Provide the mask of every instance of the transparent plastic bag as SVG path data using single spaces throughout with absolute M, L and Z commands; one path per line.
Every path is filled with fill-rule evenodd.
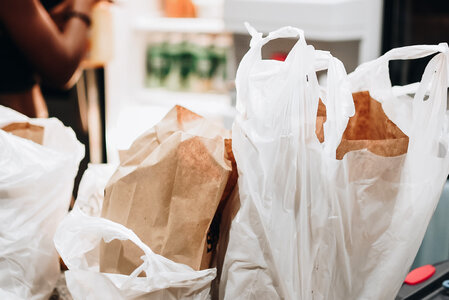
M 393 299 L 401 285 L 421 242 L 449 171 L 448 141 L 449 135 L 446 107 L 448 60 L 447 45 L 413 47 L 393 50 L 375 61 L 362 65 L 348 77 L 337 60 L 330 58 L 328 62 L 328 81 L 326 93 L 320 92 L 315 72 L 323 54 L 306 45 L 301 30 L 284 28 L 263 38 L 251 28 L 251 48 L 241 62 L 236 78 L 238 114 L 233 127 L 233 150 L 238 165 L 241 208 L 232 223 L 229 242 L 220 283 L 220 298 L 229 299 Z M 408 153 L 394 157 L 378 156 L 364 149 L 346 153 L 342 160 L 336 160 L 336 152 L 349 117 L 355 112 L 349 92 L 368 90 L 375 99 L 382 102 L 385 112 L 409 137 Z M 407 88 L 392 88 L 388 75 L 388 60 L 421 57 L 440 51 L 431 61 L 425 71 L 421 83 Z M 261 60 L 260 49 L 270 39 L 280 37 L 294 37 L 300 35 L 299 39 L 284 63 Z M 315 133 L 318 101 L 321 97 L 327 109 L 327 120 L 324 126 L 324 143 L 320 144 Z M 403 99 L 404 91 L 416 88 L 415 99 Z M 423 99 L 428 90 L 428 100 Z
M 216 277 L 216 268 L 197 271 L 186 265 L 177 263 L 155 253 L 138 238 L 136 234 L 122 225 L 100 217 L 103 202 L 105 185 L 115 170 L 115 166 L 101 165 L 90 165 L 83 177 L 80 186 L 80 193 L 73 210 L 61 223 L 54 238 L 55 246 L 69 270 L 65 273 L 68 289 L 75 300 L 88 299 L 147 299 L 154 300 L 177 299 L 188 299 L 197 300 L 210 298 L 211 281 Z M 102 240 L 109 242 L 116 240 L 129 240 L 136 244 L 143 252 L 142 263 L 130 276 L 125 275 L 99 272 L 99 247 Z M 138 276 L 143 272 L 145 276 Z
M 6 107 L 0 106 L 0 128 L 8 124 L 16 122 L 25 122 L 44 127 L 43 145 L 15 136 L 0 129 L 0 276 L 0 298 L 9 299 L 14 295 L 19 299 L 48 299 L 60 275 L 59 258 L 53 243 L 53 236 L 59 223 L 68 211 L 72 193 L 74 179 L 77 173 L 79 163 L 84 155 L 84 148 L 77 140 L 74 132 L 56 119 L 30 119 Z

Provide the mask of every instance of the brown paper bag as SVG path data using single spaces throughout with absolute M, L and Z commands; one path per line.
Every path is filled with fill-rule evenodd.
M 30 140 L 41 145 L 43 144 L 44 132 L 44 127 L 36 125 L 31 124 L 27 122 L 20 122 L 16 123 L 12 123 L 7 125 L 2 128 L 1 129 L 7 132 L 9 132 L 16 136 Z
M 224 139 L 230 135 L 228 131 L 177 105 L 153 128 L 137 139 L 129 149 L 120 153 L 121 164 L 106 186 L 102 216 L 125 226 L 131 230 L 156 253 L 176 262 L 186 264 L 197 270 L 209 268 L 213 250 L 218 239 L 210 228 L 219 206 L 224 204 L 234 188 L 237 174 L 234 166 L 230 142 Z M 142 263 L 140 258 L 143 253 L 131 241 L 115 241 L 107 244 L 103 243 L 100 248 L 100 272 L 129 274 Z
M 389 157 L 401 155 L 407 152 L 409 139 L 386 115 L 383 110 L 381 103 L 370 97 L 369 91 L 353 93 L 355 108 L 355 115 L 350 118 L 346 129 L 342 137 L 341 143 L 337 149 L 337 159 L 341 160 L 347 152 L 355 150 L 367 149 L 371 152 L 381 156 Z M 320 101 L 317 114 L 316 133 L 319 140 L 323 143 L 324 137 L 323 125 L 326 120 L 326 110 L 324 104 Z

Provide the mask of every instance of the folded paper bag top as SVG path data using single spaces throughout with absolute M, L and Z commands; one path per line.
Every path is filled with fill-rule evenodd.
M 371 97 L 368 91 L 358 92 L 353 94 L 354 103 L 356 112 L 354 116 L 350 118 L 340 144 L 336 152 L 337 159 L 341 160 L 347 152 L 356 150 L 367 149 L 374 154 L 387 157 L 398 156 L 407 153 L 409 138 L 400 130 L 398 126 L 391 121 L 385 113 L 380 103 Z M 326 120 L 326 109 L 323 103 L 320 101 L 317 114 L 316 131 L 317 136 L 320 142 L 324 142 L 324 136 L 323 125 Z
M 102 216 L 123 225 L 132 230 L 155 252 L 178 263 L 183 263 L 197 270 L 209 268 L 212 253 L 207 237 L 211 223 L 226 190 L 230 190 L 227 186 L 232 170 L 231 158 L 228 153 L 230 146 L 224 139 L 231 135 L 228 131 L 177 105 L 158 124 L 138 138 L 129 149 L 120 153 L 121 164 L 106 186 Z M 142 263 L 140 258 L 143 253 L 132 242 L 115 240 L 107 244 L 103 243 L 100 248 L 100 272 L 129 274 Z
M 16 123 L 12 123 L 8 124 L 1 128 L 3 130 L 19 137 L 21 137 L 32 141 L 36 143 L 41 145 L 43 144 L 44 132 L 44 127 L 28 123 L 29 122 L 14 122 Z

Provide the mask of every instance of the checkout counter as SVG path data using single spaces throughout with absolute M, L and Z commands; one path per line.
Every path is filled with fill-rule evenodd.
M 437 207 L 428 227 L 424 238 L 420 248 L 411 269 L 428 264 L 434 264 L 449 259 L 449 223 L 448 219 L 449 215 L 449 181 L 447 181 L 445 185 Z
M 447 181 L 444 187 L 439 203 L 431 220 L 420 248 L 413 264 L 412 270 L 408 275 L 395 300 L 449 300 L 449 224 L 448 220 L 449 212 L 449 181 Z

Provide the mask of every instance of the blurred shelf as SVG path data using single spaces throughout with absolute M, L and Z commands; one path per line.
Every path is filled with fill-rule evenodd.
M 358 64 L 377 58 L 380 54 L 382 30 L 383 10 L 383 0 L 256 0 L 226 0 L 224 4 L 224 13 L 225 31 L 241 34 L 248 34 L 243 22 L 248 22 L 260 32 L 267 33 L 284 26 L 292 26 L 304 30 L 306 40 L 311 41 L 337 42 L 358 41 Z
M 372 13 L 370 2 L 376 3 L 381 0 L 261 0 L 257 1 L 251 0 L 229 0 L 225 2 L 225 26 L 228 31 L 246 34 L 247 30 L 244 26 L 244 22 L 247 21 L 259 31 L 264 32 L 269 32 L 284 26 L 292 26 L 304 29 L 306 38 L 314 40 L 336 41 L 349 40 L 358 40 L 364 35 L 367 19 L 367 14 Z
M 133 29 L 138 31 L 151 32 L 172 32 L 195 33 L 223 33 L 225 30 L 224 21 L 220 19 L 192 18 L 165 18 L 143 17 L 138 17 L 133 24 Z
M 229 94 L 207 93 L 180 92 L 161 89 L 149 89 L 146 88 L 138 90 L 135 94 L 135 100 L 142 105 L 152 105 L 168 107 L 172 107 L 176 105 L 180 105 L 200 114 L 205 115 L 219 115 L 233 117 L 234 115 L 234 110 L 231 104 L 231 98 Z

